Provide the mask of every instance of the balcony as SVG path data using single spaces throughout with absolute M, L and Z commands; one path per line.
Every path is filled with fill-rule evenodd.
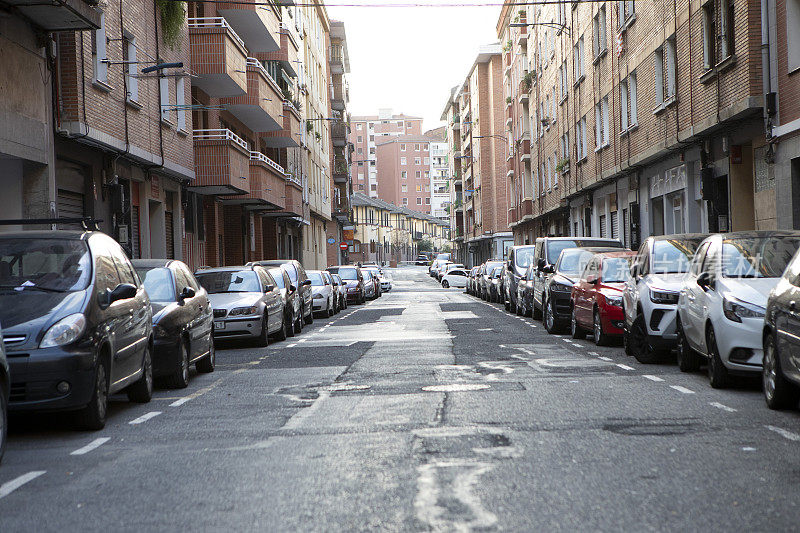
M 228 129 L 212 129 L 210 130 L 194 130 L 194 148 L 196 180 L 191 188 L 205 195 L 236 195 L 249 193 L 250 151 L 248 144 Z
M 89 30 L 99 28 L 101 23 L 101 13 L 89 4 L 97 2 L 89 2 L 82 0 L 4 0 L 4 4 L 12 7 L 33 24 L 48 32 L 57 31 Z
M 263 2 L 256 2 L 256 0 L 241 0 L 237 3 L 222 2 L 217 5 L 217 12 L 224 17 L 245 42 L 248 50 L 254 53 L 264 53 L 278 51 L 280 47 L 280 10 L 270 3 L 266 7 Z
M 330 60 L 330 64 L 331 74 L 335 75 L 339 74 L 343 74 L 345 71 L 344 66 L 344 53 L 342 45 L 332 45 L 331 48 Z
M 348 128 L 346 123 L 340 122 L 332 122 L 330 130 L 334 146 L 341 147 L 346 146 L 347 142 Z
M 304 213 L 302 197 L 302 189 L 300 185 L 292 181 L 286 181 L 284 189 L 285 201 L 283 210 L 287 215 L 303 217 Z
M 250 186 L 250 192 L 246 194 L 225 197 L 223 201 L 227 204 L 242 205 L 251 210 L 275 210 L 284 208 L 284 202 L 285 174 L 284 169 L 261 152 L 250 151 L 250 170 L 249 180 Z
M 247 58 L 247 93 L 241 96 L 221 99 L 220 104 L 250 130 L 256 132 L 263 132 L 274 131 L 282 129 L 282 120 L 283 110 L 282 105 L 283 97 L 280 88 L 256 58 Z
M 258 59 L 276 61 L 280 62 L 284 70 L 292 77 L 297 77 L 298 75 L 296 68 L 298 61 L 298 55 L 299 47 L 290 31 L 282 21 L 280 24 L 280 49 L 272 52 L 254 54 Z M 287 5 L 284 1 L 282 5 Z
M 452 120 L 452 129 L 455 130 L 460 130 L 461 126 L 461 120 L 459 116 L 455 115 Z
M 266 146 L 274 148 L 291 148 L 301 146 L 299 141 L 301 134 L 300 128 L 301 124 L 301 115 L 291 102 L 283 101 L 282 108 L 283 108 L 282 129 L 275 131 L 264 132 L 261 136 Z
M 345 157 L 341 155 L 334 156 L 333 178 L 335 183 L 347 183 L 350 177 L 349 170 L 349 166 Z
M 332 91 L 331 108 L 338 111 L 344 111 L 349 101 L 349 89 L 343 76 L 334 74 L 332 80 Z
M 531 157 L 531 145 L 530 136 L 526 131 L 522 138 L 519 142 L 520 161 L 530 163 Z
M 188 20 L 190 42 L 191 68 L 198 75 L 192 80 L 192 84 L 211 97 L 230 97 L 245 94 L 248 87 L 246 70 L 247 50 L 242 40 L 221 16 L 211 18 L 192 18 Z

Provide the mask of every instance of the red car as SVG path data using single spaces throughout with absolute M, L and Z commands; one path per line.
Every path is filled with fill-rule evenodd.
M 622 306 L 622 290 L 630 274 L 630 266 L 636 252 L 628 250 L 626 251 L 598 253 L 588 263 L 580 279 L 573 287 L 571 295 L 572 309 L 572 337 L 577 339 L 585 337 L 588 331 L 593 331 L 593 339 L 596 345 L 606 345 L 614 338 L 622 335 L 624 316 Z

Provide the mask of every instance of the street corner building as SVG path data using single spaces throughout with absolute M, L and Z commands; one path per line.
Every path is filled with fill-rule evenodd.
M 92 218 L 101 230 L 115 238 L 132 258 L 180 258 L 193 267 L 226 265 L 279 257 L 303 260 L 310 268 L 327 266 L 326 227 L 334 224 L 333 213 L 348 215 L 346 190 L 333 192 L 334 147 L 345 154 L 346 95 L 330 92 L 331 85 L 346 83 L 342 78 L 344 27 L 331 24 L 324 5 L 298 6 L 291 2 L 166 2 L 159 0 L 100 1 L 67 0 L 35 7 L 29 2 L 1 2 L 13 8 L 1 21 L 3 48 L 0 71 L 5 79 L 16 80 L 2 89 L 3 126 L 0 130 L 0 150 L 4 172 L 3 219 L 13 222 L 19 219 Z M 331 27 L 337 28 L 337 46 L 332 45 Z M 0 231 L 22 227 L 5 223 Z

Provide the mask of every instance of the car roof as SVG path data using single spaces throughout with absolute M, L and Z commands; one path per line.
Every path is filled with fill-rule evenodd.
M 250 265 L 248 266 L 231 266 L 221 267 L 207 268 L 196 271 L 196 274 L 200 274 L 220 272 L 229 272 L 245 270 L 254 270 L 254 267 L 261 265 Z
M 782 230 L 752 230 L 748 231 L 742 231 L 723 233 L 718 235 L 725 239 L 761 238 L 774 237 L 800 237 L 800 231 Z
M 21 231 L 4 233 L 0 234 L 1 238 L 21 238 L 25 239 L 40 238 L 53 238 L 73 240 L 78 240 L 85 239 L 93 235 L 98 234 L 108 235 L 102 232 L 96 231 L 68 230 L 33 230 L 29 231 Z
M 684 233 L 680 234 L 662 235 L 657 236 L 653 236 L 649 237 L 652 241 L 673 240 L 684 240 L 703 239 L 711 235 L 709 234 L 705 233 Z
M 280 266 L 289 263 L 299 263 L 295 260 L 291 259 L 280 259 L 278 260 L 262 260 L 258 261 L 248 262 L 246 266 L 251 266 L 255 265 L 262 266 Z
M 173 263 L 177 261 L 169 259 L 132 259 L 131 262 L 135 268 L 164 268 L 169 267 Z
M 596 256 L 602 258 L 612 258 L 633 256 L 637 254 L 637 252 L 630 250 L 618 250 L 616 251 L 610 251 L 598 253 L 597 252 Z

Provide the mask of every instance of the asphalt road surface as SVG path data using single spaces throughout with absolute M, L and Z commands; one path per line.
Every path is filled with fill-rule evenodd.
M 510 315 L 498 304 L 486 304 L 456 289 L 442 290 L 420 266 L 394 270 L 394 291 L 364 306 L 353 306 L 330 319 L 318 319 L 299 336 L 263 349 L 244 345 L 220 346 L 215 373 L 193 376 L 188 390 L 158 390 L 152 403 L 139 405 L 116 398 L 105 430 L 94 433 L 72 431 L 63 415 L 13 420 L 8 450 L 0 470 L 0 531 L 496 531 L 642 531 L 646 530 L 797 531 L 800 514 L 800 414 L 768 411 L 756 383 L 744 382 L 733 390 L 712 390 L 703 374 L 681 374 L 673 364 L 641 366 L 617 347 L 603 348 L 546 333 L 540 323 Z

